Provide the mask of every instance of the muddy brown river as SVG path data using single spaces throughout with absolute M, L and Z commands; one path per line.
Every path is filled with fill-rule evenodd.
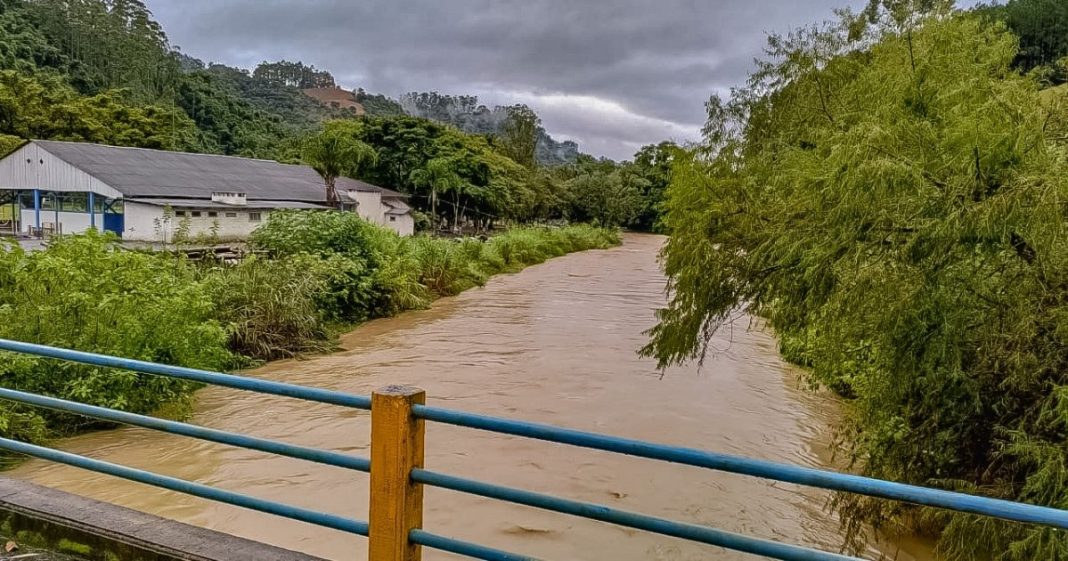
M 427 389 L 429 404 L 808 466 L 831 467 L 831 429 L 839 410 L 833 398 L 801 389 L 799 371 L 779 359 L 773 335 L 746 320 L 723 332 L 701 370 L 694 365 L 657 372 L 654 362 L 635 356 L 664 299 L 664 280 L 655 259 L 663 237 L 628 234 L 622 247 L 574 254 L 491 280 L 487 286 L 436 303 L 431 309 L 369 323 L 342 337 L 343 352 L 306 360 L 277 362 L 247 373 L 253 376 L 362 394 L 388 384 L 411 384 Z M 837 551 L 842 539 L 837 518 L 825 509 L 828 493 L 756 479 L 429 423 L 427 430 L 427 465 L 429 469 L 783 541 Z M 59 447 L 89 456 L 299 506 L 364 520 L 367 514 L 367 476 L 360 473 L 128 427 L 64 440 Z M 440 534 L 553 560 L 747 560 L 755 557 L 571 517 L 430 488 L 426 492 L 425 528 Z M 341 561 L 365 560 L 365 539 L 41 461 L 30 461 L 11 475 L 166 517 Z M 208 388 L 198 394 L 194 424 L 359 455 L 368 455 L 369 416 L 364 412 L 233 390 Z M 881 554 L 904 561 L 930 559 L 924 545 L 901 541 L 873 544 L 865 557 L 875 559 Z M 455 559 L 450 555 L 427 550 L 425 559 Z

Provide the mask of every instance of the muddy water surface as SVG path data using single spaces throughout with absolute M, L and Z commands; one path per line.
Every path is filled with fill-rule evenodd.
M 254 376 L 362 394 L 386 384 L 412 384 L 427 389 L 429 403 L 472 411 L 809 466 L 831 466 L 829 443 L 837 408 L 833 399 L 798 389 L 798 372 L 779 358 L 773 337 L 745 320 L 723 333 L 702 369 L 691 366 L 658 373 L 653 362 L 635 356 L 665 294 L 655 255 L 664 238 L 629 234 L 621 248 L 568 255 L 513 275 L 496 277 L 485 287 L 436 303 L 432 309 L 370 323 L 342 337 L 343 352 L 307 360 L 277 362 L 248 373 Z M 782 484 L 446 426 L 427 427 L 427 465 L 431 469 L 773 539 L 834 550 L 842 543 L 838 520 L 824 509 L 828 494 Z M 106 460 L 313 509 L 366 520 L 367 478 L 364 474 L 136 429 L 119 429 L 62 441 L 62 448 Z M 551 560 L 745 560 L 753 557 L 575 518 L 428 488 L 424 527 L 434 532 Z M 365 539 L 35 460 L 20 467 L 14 475 L 54 487 L 198 525 L 337 560 L 365 559 Z M 368 454 L 369 420 L 366 412 L 212 387 L 199 393 L 194 424 L 360 455 Z M 869 559 L 884 553 L 903 561 L 928 559 L 922 549 L 893 544 L 871 548 Z M 426 551 L 425 559 L 451 559 L 448 555 Z

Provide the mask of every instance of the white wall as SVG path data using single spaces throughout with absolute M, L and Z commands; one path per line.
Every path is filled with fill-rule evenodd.
M 138 241 L 150 241 L 163 242 L 165 237 L 167 242 L 172 242 L 175 233 L 185 220 L 189 225 L 188 234 L 190 238 L 210 235 L 214 226 L 218 224 L 217 235 L 220 241 L 238 241 L 247 239 L 254 229 L 267 220 L 270 211 L 263 209 L 220 209 L 174 208 L 169 222 L 163 223 L 163 207 L 141 203 L 125 202 L 125 228 L 123 239 Z M 260 221 L 251 221 L 250 214 L 259 213 Z M 184 212 L 186 216 L 178 216 L 177 212 Z M 200 216 L 192 216 L 192 212 L 199 212 Z M 217 213 L 214 217 L 209 213 Z
M 353 190 L 348 192 L 357 200 L 357 214 L 366 220 L 375 224 L 381 225 L 385 225 L 386 220 L 384 214 L 386 209 L 382 203 L 380 192 L 364 191 L 357 191 Z
M 265 209 L 214 209 L 172 208 L 173 215 L 168 223 L 163 223 L 164 207 L 148 204 L 126 201 L 124 205 L 124 230 L 122 236 L 123 240 L 154 242 L 173 242 L 174 235 L 184 220 L 189 224 L 188 236 L 210 236 L 214 224 L 218 224 L 217 236 L 220 241 L 239 241 L 248 239 L 253 230 L 267 220 L 270 211 Z M 371 196 L 360 202 L 360 216 L 368 221 L 390 228 L 402 235 L 408 236 L 414 234 L 414 221 L 411 215 L 387 215 L 383 212 L 388 208 L 381 203 L 380 194 L 370 192 Z M 89 213 L 73 212 L 59 212 L 60 231 L 67 234 L 83 232 L 91 226 Z M 22 209 L 20 227 L 25 234 L 35 224 L 35 214 L 33 209 Z M 54 223 L 56 219 L 55 211 L 41 209 L 41 224 Z M 103 232 L 104 218 L 102 214 L 96 213 L 96 228 Z M 250 221 L 249 213 L 259 213 L 260 221 Z M 365 213 L 367 209 L 379 209 L 377 214 Z M 201 213 L 199 217 L 192 216 L 193 211 Z M 186 216 L 177 216 L 178 211 L 184 212 Z
M 266 221 L 270 211 L 263 209 L 207 209 L 181 208 L 174 211 L 185 211 L 185 216 L 173 216 L 172 221 L 172 227 L 176 228 L 185 220 L 189 225 L 189 237 L 211 235 L 212 228 L 217 225 L 217 237 L 222 241 L 236 241 L 248 239 L 253 230 Z M 253 222 L 250 218 L 250 214 L 259 214 L 259 220 Z M 192 212 L 200 212 L 200 217 L 192 216 Z M 215 212 L 215 217 L 209 214 Z
M 410 215 L 388 215 L 387 211 L 391 209 L 382 202 L 381 192 L 363 191 L 348 191 L 358 202 L 357 212 L 360 217 L 372 223 L 390 228 L 401 235 L 408 236 L 414 234 L 414 218 Z
M 163 207 L 126 201 L 124 205 L 124 230 L 121 237 L 125 240 L 138 241 L 162 241 L 162 236 L 157 232 L 155 220 L 163 218 Z
M 410 236 L 414 234 L 414 217 L 410 214 L 406 214 L 402 215 L 387 215 L 386 218 L 387 221 L 385 225 L 403 236 Z M 395 218 L 395 220 L 390 220 L 391 218 Z
M 88 212 L 68 212 L 60 211 L 58 215 L 61 226 L 60 233 L 68 234 L 79 233 L 89 229 L 91 221 Z M 36 226 L 35 209 L 21 209 L 21 217 L 20 228 L 22 232 L 29 233 L 31 228 Z M 54 210 L 42 210 L 40 212 L 40 220 L 42 227 L 49 223 L 55 223 L 57 214 Z M 96 213 L 95 225 L 97 230 L 103 231 L 103 217 L 102 213 Z

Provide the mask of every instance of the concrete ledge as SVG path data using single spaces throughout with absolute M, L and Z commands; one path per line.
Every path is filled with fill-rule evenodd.
M 324 561 L 319 558 L 218 532 L 197 527 L 29 483 L 0 476 L 0 532 L 16 538 L 29 544 L 79 556 L 90 561 Z

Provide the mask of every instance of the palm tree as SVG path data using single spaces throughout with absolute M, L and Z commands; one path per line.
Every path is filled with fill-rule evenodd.
M 428 186 L 431 190 L 431 213 L 436 231 L 438 221 L 437 208 L 437 195 L 439 191 L 444 193 L 451 192 L 455 193 L 458 202 L 454 204 L 454 214 L 453 227 L 459 224 L 459 208 L 458 199 L 460 194 L 466 190 L 468 183 L 458 174 L 454 170 L 454 164 L 449 158 L 439 157 L 428 160 L 424 167 L 411 171 L 410 178 L 415 185 Z
M 302 150 L 302 159 L 323 177 L 326 189 L 327 204 L 334 207 L 341 208 L 341 201 L 336 188 L 336 179 L 341 176 L 357 175 L 363 166 L 377 161 L 377 152 L 369 145 L 355 138 L 349 133 L 329 127 L 320 133 L 307 139 Z

